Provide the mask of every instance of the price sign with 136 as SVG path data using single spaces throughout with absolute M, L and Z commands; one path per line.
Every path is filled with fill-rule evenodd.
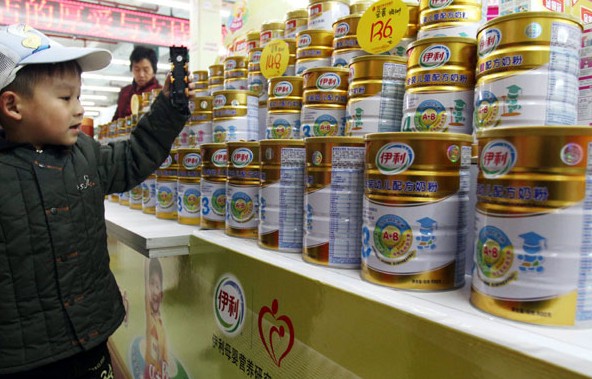
M 409 21 L 408 7 L 402 0 L 381 0 L 371 5 L 363 14 L 359 22 L 357 30 L 357 39 L 359 44 L 362 49 L 371 54 L 379 54 L 393 49 L 406 33 Z
M 287 68 L 289 61 L 289 46 L 285 41 L 278 39 L 269 42 L 264 48 L 261 55 L 260 66 L 261 72 L 265 78 L 269 79 L 269 78 L 283 75 Z

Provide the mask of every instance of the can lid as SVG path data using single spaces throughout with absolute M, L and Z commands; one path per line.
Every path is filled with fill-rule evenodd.
M 435 140 L 454 141 L 472 143 L 473 141 L 473 136 L 471 135 L 459 133 L 447 133 L 425 132 L 387 132 L 385 133 L 372 133 L 366 134 L 364 138 L 366 141 L 385 140 L 399 141 L 408 140 Z
M 304 147 L 305 145 L 305 141 L 301 139 L 266 139 L 258 141 L 260 142 L 261 149 L 264 146 L 274 146 L 278 145 L 283 146 L 293 146 Z
M 229 148 L 242 147 L 258 147 L 259 145 L 259 141 L 249 141 L 242 140 L 238 141 L 232 141 L 226 142 L 226 144 Z
M 545 126 L 524 126 L 502 127 L 495 127 L 477 131 L 477 138 L 500 138 L 514 136 L 526 136 L 530 135 L 545 136 L 592 136 L 592 127 L 588 126 L 573 126 L 551 125 Z
M 405 58 L 393 55 L 363 55 L 355 57 L 350 61 L 350 65 L 366 61 L 385 61 L 407 65 L 407 61 Z
M 444 44 L 456 42 L 460 43 L 464 43 L 468 44 L 477 45 L 477 41 L 473 38 L 463 37 L 453 37 L 444 36 L 440 37 L 433 37 L 420 39 L 413 42 L 409 44 L 407 48 L 408 50 L 419 46 L 434 44 L 439 43 Z
M 297 9 L 289 11 L 286 14 L 286 20 L 298 18 L 308 18 L 308 12 L 306 9 L 302 8 L 301 9 Z
M 333 72 L 339 74 L 339 73 L 344 74 L 349 74 L 349 69 L 345 67 L 320 66 L 318 67 L 311 67 L 303 71 L 302 75 L 310 74 L 314 72 L 317 73 Z
M 258 97 L 258 95 L 256 92 L 248 90 L 234 89 L 221 89 L 223 90 L 213 91 L 212 94 L 213 98 L 214 97 L 218 95 L 237 95 L 244 94 L 248 96 L 253 96 Z M 244 78 L 233 78 L 236 79 L 246 79 Z
M 260 36 L 260 32 L 255 30 L 251 30 L 246 33 L 246 37 L 248 41 L 255 40 L 259 40 Z
M 332 136 L 330 137 L 307 137 L 305 140 L 305 144 L 320 143 L 337 143 L 344 144 L 342 143 L 364 144 L 364 137 L 340 136 Z M 382 134 L 387 134 L 385 133 L 379 133 Z
M 361 18 L 361 14 L 350 14 L 345 16 L 339 17 L 332 25 L 334 29 L 336 27 L 334 26 L 338 24 L 341 22 L 348 20 L 358 20 Z
M 303 80 L 304 80 L 302 76 L 277 76 L 269 78 L 269 82 L 270 84 L 274 83 L 275 84 L 283 81 L 294 82 L 303 82 Z
M 217 149 L 224 148 L 226 147 L 226 143 L 222 142 L 220 143 L 204 143 L 200 144 L 200 149 Z
M 582 21 L 572 15 L 549 11 L 542 11 L 540 12 L 520 12 L 497 17 L 487 22 L 477 30 L 477 36 L 484 30 L 501 23 L 508 22 L 512 23 L 517 19 L 526 18 L 530 21 L 534 21 L 540 18 L 550 18 L 555 20 L 559 20 L 570 21 L 578 25 L 583 30 L 583 25 Z
M 285 28 L 285 22 L 283 21 L 275 20 L 272 20 L 262 23 L 261 27 L 261 31 L 270 30 L 284 30 Z
M 197 147 L 181 147 L 177 149 L 178 154 L 181 155 L 193 152 L 198 152 L 201 150 Z

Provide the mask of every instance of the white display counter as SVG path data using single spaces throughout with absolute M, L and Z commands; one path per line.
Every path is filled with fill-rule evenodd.
M 149 258 L 190 253 L 186 265 L 191 265 L 195 281 L 200 283 L 192 308 L 199 309 L 194 319 L 188 321 L 187 332 L 196 348 L 200 351 L 197 372 L 189 373 L 194 377 L 235 377 L 244 377 L 226 353 L 217 354 L 216 345 L 237 347 L 240 354 L 252 355 L 271 379 L 297 377 L 298 365 L 325 359 L 318 367 L 334 365 L 330 372 L 341 377 L 378 377 L 392 370 L 393 364 L 403 369 L 401 378 L 523 378 L 592 378 L 592 329 L 555 328 L 526 324 L 499 318 L 479 311 L 469 304 L 470 276 L 462 289 L 442 292 L 417 292 L 397 290 L 372 284 L 361 279 L 359 270 L 334 269 L 305 263 L 299 254 L 280 253 L 259 248 L 256 241 L 226 236 L 223 231 L 203 230 L 179 224 L 106 202 L 106 216 L 109 235 Z M 235 275 L 245 288 L 245 294 L 249 295 L 245 330 L 251 329 L 249 342 L 243 345 L 239 338 L 229 336 L 217 330 L 212 313 L 212 298 L 217 279 L 226 272 Z M 296 325 L 302 325 L 292 351 L 293 367 L 285 363 L 266 366 L 269 359 L 264 347 L 257 348 L 258 334 L 265 343 L 261 323 L 261 312 L 274 297 Z M 376 352 L 392 348 L 392 363 L 374 357 L 364 362 L 375 367 L 369 371 L 354 361 L 350 364 L 338 354 L 341 349 L 344 356 L 362 355 L 373 348 Z M 361 305 L 368 305 L 369 318 L 377 323 L 394 320 L 392 325 L 384 325 L 384 333 L 365 328 L 353 311 Z M 290 313 L 289 302 L 304 303 L 303 299 L 298 300 L 298 288 L 302 288 L 303 297 L 318 292 L 322 295 L 308 308 L 300 306 Z M 334 356 L 322 350 L 333 343 L 340 344 L 343 332 L 350 334 L 352 347 L 339 346 Z M 350 304 L 341 311 L 338 305 L 322 307 L 337 297 Z M 431 360 L 436 360 L 444 371 L 432 375 Z M 409 355 L 395 354 L 398 348 L 412 351 Z M 326 325 L 334 322 L 341 330 L 332 331 Z M 310 351 L 315 351 L 321 358 L 311 360 Z M 384 364 L 384 371 L 372 360 L 376 359 Z M 286 292 L 282 277 L 292 292 Z M 259 311 L 259 333 L 255 331 Z M 264 305 L 256 305 L 255 298 Z M 334 316 L 339 311 L 339 322 Z M 461 368 L 468 364 L 466 373 Z M 300 337 L 307 333 L 314 336 Z
M 105 201 L 105 210 L 107 230 L 108 234 L 124 243 L 149 258 L 170 256 L 188 254 L 189 250 L 189 236 L 197 227 L 178 224 L 176 221 L 159 219 L 153 215 L 145 214 L 138 210 L 134 210 L 116 203 Z

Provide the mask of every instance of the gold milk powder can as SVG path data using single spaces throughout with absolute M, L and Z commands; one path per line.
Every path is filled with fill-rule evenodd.
M 363 186 L 364 164 L 364 143 L 362 138 L 352 137 L 313 137 L 305 139 L 306 157 L 306 191 L 304 197 L 304 210 L 305 214 L 303 248 L 303 259 L 308 262 L 332 267 L 347 268 L 359 268 L 360 262 Z
M 523 12 L 495 18 L 483 26 L 478 32 L 478 41 L 477 82 L 475 88 L 475 128 L 486 128 L 499 126 L 574 125 L 577 120 L 579 57 L 579 50 L 581 42 L 582 27 L 575 18 L 553 12 Z
M 448 37 L 463 37 L 475 39 L 477 34 L 477 30 L 485 23 L 487 12 L 487 0 L 421 0 L 419 7 L 419 27 L 417 39 L 447 36 Z
M 246 90 L 248 87 L 248 77 L 247 56 L 236 55 L 227 57 L 224 61 L 224 89 L 229 90 Z
M 331 66 L 336 67 L 348 67 L 352 59 L 358 56 L 367 55 L 365 51 L 361 49 L 357 39 L 357 28 L 361 15 L 357 14 L 353 14 L 339 19 L 333 24 L 334 39 L 333 40 L 333 50 L 331 58 Z
M 192 96 L 209 96 L 208 70 L 198 70 L 193 72 L 194 85 L 195 87 L 192 92 Z
M 287 12 L 286 16 L 284 32 L 284 39 L 289 38 L 296 38 L 298 32 L 308 29 L 308 11 L 305 9 L 296 9 L 291 11 Z
M 267 139 L 291 139 L 300 134 L 300 121 L 302 105 L 303 79 L 301 76 L 282 76 L 269 78 L 269 95 L 267 104 L 266 131 L 265 135 Z
M 201 213 L 200 226 L 204 229 L 225 229 L 226 203 L 227 157 L 227 149 L 225 143 L 213 143 L 209 144 L 201 144 L 200 149 L 202 164 L 200 189 L 201 195 Z
M 244 238 L 257 238 L 259 220 L 258 209 L 258 198 L 260 183 L 259 178 L 260 174 L 259 170 L 260 166 L 259 157 L 259 142 L 248 142 L 240 141 L 227 143 L 228 160 L 226 190 L 226 218 L 225 233 L 232 236 Z
M 261 186 L 260 185 L 258 245 L 263 248 L 284 252 L 295 253 L 301 253 L 303 244 L 303 211 L 305 183 L 305 168 L 306 158 L 304 140 L 270 140 L 260 140 Z
M 260 38 L 260 42 L 259 46 L 262 48 L 266 46 L 269 42 L 275 39 L 282 39 L 284 36 L 284 30 L 285 26 L 283 21 L 269 21 L 261 24 Z
M 345 130 L 348 78 L 349 72 L 347 68 L 333 67 L 317 67 L 308 69 L 303 73 L 303 105 L 301 113 L 301 132 L 296 138 L 320 136 L 318 137 L 341 136 L 345 135 Z
M 142 212 L 146 214 L 155 214 L 156 210 L 156 174 L 151 174 L 143 181 L 141 185 L 142 191 Z
M 213 105 L 213 97 L 209 96 L 196 97 L 189 98 L 189 109 L 191 113 L 188 123 L 183 130 L 182 133 L 186 133 L 187 144 L 183 147 L 197 147 L 203 143 L 211 143 L 213 138 L 212 123 L 213 115 L 212 111 Z
M 400 131 L 401 127 L 403 100 L 405 92 L 406 62 L 403 58 L 385 55 L 364 55 L 353 59 L 349 67 L 349 81 L 348 98 L 346 110 L 346 135 L 362 136 L 368 133 Z
M 307 29 L 297 34 L 297 44 L 295 69 L 296 75 L 302 75 L 304 71 L 310 68 L 331 66 L 331 58 L 333 50 L 333 40 L 334 36 L 332 30 L 313 30 Z
M 476 58 L 476 44 L 474 39 L 455 37 L 435 37 L 415 41 L 410 45 L 407 68 L 406 89 L 403 105 L 403 112 L 402 131 L 435 132 L 446 132 L 472 134 L 474 129 L 472 123 L 475 75 L 474 70 Z
M 467 224 L 467 209 L 469 198 L 471 151 L 472 136 L 454 133 L 377 133 L 366 135 L 366 169 L 364 187 L 362 242 L 362 278 L 374 283 L 397 288 L 419 290 L 445 290 L 459 287 L 464 284 L 466 247 L 466 236 L 470 228 Z
M 178 159 L 177 150 L 172 149 L 167 158 L 156 172 L 156 206 L 155 213 L 157 218 L 162 219 L 166 219 L 177 220 L 177 179 Z
M 333 24 L 336 20 L 349 14 L 349 0 L 309 0 L 308 11 L 308 29 L 326 30 L 330 30 Z
M 178 149 L 178 155 L 179 165 L 177 173 L 177 183 L 178 205 L 177 221 L 179 224 L 194 225 L 200 225 L 201 186 L 200 184 L 201 164 L 202 166 L 200 148 L 190 148 Z
M 214 143 L 218 143 L 245 140 L 259 140 L 259 134 L 258 114 L 259 102 L 258 96 L 253 92 L 245 90 L 222 90 L 213 93 L 213 139 Z
M 479 309 L 500 317 L 539 325 L 592 327 L 592 279 L 590 273 L 592 259 L 592 128 L 577 126 L 539 126 L 535 127 L 500 127 L 477 132 L 480 153 L 477 192 L 477 208 L 475 228 L 475 248 L 471 303 Z

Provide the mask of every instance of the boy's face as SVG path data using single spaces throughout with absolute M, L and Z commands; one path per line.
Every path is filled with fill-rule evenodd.
M 9 133 L 9 138 L 21 142 L 28 142 L 37 147 L 41 147 L 45 145 L 61 145 L 68 146 L 72 145 L 77 141 L 84 112 L 79 100 L 81 84 L 80 74 L 73 72 L 67 72 L 62 75 L 57 75 L 43 79 L 35 86 L 32 97 L 20 96 L 20 107 L 22 118 L 20 123 L 15 130 Z M 16 138 L 10 138 L 14 131 Z

